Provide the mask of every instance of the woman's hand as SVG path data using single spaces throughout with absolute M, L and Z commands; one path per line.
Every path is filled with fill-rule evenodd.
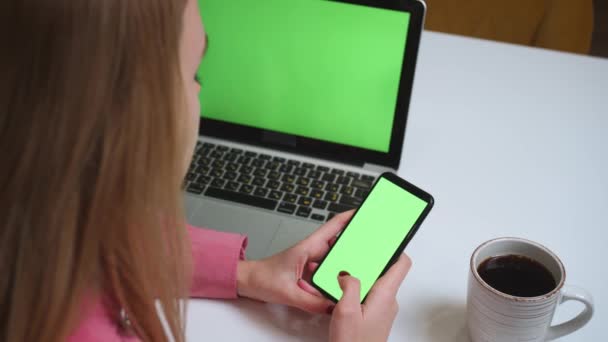
M 398 311 L 398 304 L 396 300 L 396 294 L 411 266 L 411 260 L 404 253 L 400 258 L 374 285 L 368 294 L 364 304 L 360 304 L 360 285 L 359 280 L 346 274 L 338 276 L 338 281 L 344 294 L 333 311 L 330 327 L 329 342 L 387 341 L 394 320 Z
M 324 313 L 333 308 L 334 303 L 324 297 L 309 284 L 312 273 L 318 265 L 318 261 L 325 256 L 336 237 L 350 219 L 354 211 L 350 211 L 338 215 L 323 225 L 316 231 L 304 240 L 284 251 L 268 258 L 257 261 L 241 261 L 238 266 L 237 277 L 237 290 L 239 295 L 266 302 L 289 305 L 313 313 Z

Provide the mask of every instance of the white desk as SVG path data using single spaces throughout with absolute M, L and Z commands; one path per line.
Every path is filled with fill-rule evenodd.
M 501 236 L 525 237 L 543 243 L 559 255 L 567 269 L 567 283 L 586 287 L 594 296 L 597 311 L 590 324 L 562 341 L 608 341 L 608 60 L 593 58 L 434 33 L 424 32 L 422 40 L 407 130 L 403 164 L 399 174 L 433 194 L 436 200 L 435 208 L 407 250 L 415 264 L 399 293 L 400 311 L 393 327 L 390 341 L 468 341 L 465 325 L 466 282 L 469 258 L 475 247 L 485 240 Z M 279 306 L 267 305 L 245 301 L 231 302 L 196 300 L 190 302 L 187 331 L 189 340 L 226 341 L 276 341 L 325 340 L 328 323 L 327 317 L 315 317 Z M 561 321 L 575 314 L 580 306 L 564 304 L 558 311 L 556 319 Z

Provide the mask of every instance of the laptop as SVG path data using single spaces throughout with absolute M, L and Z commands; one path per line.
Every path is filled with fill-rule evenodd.
M 416 61 L 426 5 L 422 1 L 401 0 L 397 1 L 249 0 L 199 0 L 201 14 L 210 41 L 207 54 L 197 74 L 202 83 L 200 136 L 184 185 L 187 218 L 191 224 L 216 230 L 246 234 L 249 238 L 247 258 L 258 259 L 277 253 L 305 238 L 336 214 L 359 206 L 379 174 L 385 171 L 396 171 L 400 164 Z

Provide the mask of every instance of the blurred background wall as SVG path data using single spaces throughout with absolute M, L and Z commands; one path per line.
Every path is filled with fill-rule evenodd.
M 576 53 L 608 57 L 608 0 L 440 0 L 426 0 L 427 6 L 426 28 L 430 30 L 469 36 Z

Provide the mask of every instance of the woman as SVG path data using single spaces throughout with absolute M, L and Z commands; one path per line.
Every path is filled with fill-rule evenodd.
M 386 340 L 397 311 L 396 292 L 411 264 L 404 255 L 372 289 L 364 306 L 359 305 L 359 281 L 343 272 L 338 279 L 345 293 L 335 308 L 306 282 L 317 261 L 326 253 L 333 237 L 342 229 L 352 213 L 339 215 L 305 240 L 278 255 L 261 261 L 242 261 L 245 237 L 189 227 L 184 223 L 180 187 L 194 148 L 200 110 L 197 97 L 200 87 L 194 76 L 207 44 L 195 0 L 151 0 L 144 2 L 117 0 L 4 0 L 0 6 L 0 34 L 3 50 L 0 56 L 0 145 L 2 153 L 0 209 L 0 341 L 106 341 L 129 340 L 160 341 L 168 339 L 154 304 L 160 302 L 170 335 L 177 341 L 184 341 L 184 316 L 178 299 L 188 296 L 231 298 L 239 296 L 294 306 L 314 313 L 333 311 L 329 337 L 331 341 Z

